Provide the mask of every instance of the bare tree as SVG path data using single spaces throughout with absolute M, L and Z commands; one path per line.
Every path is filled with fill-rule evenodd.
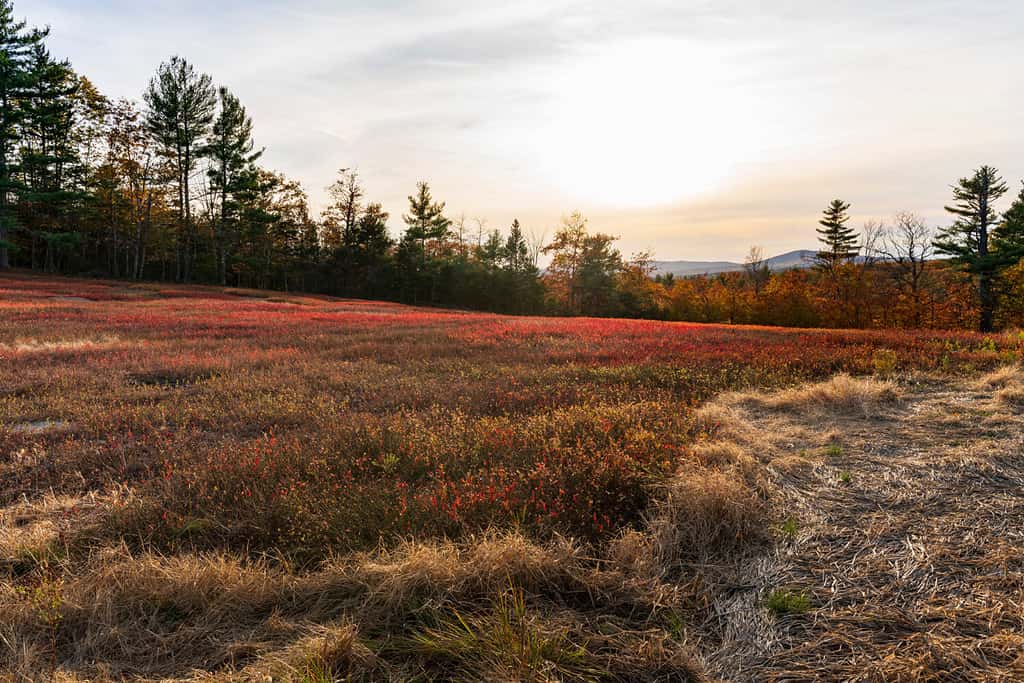
M 529 232 L 528 243 L 529 259 L 534 268 L 539 267 L 539 259 L 546 240 L 546 230 L 543 230 L 539 233 L 532 229 Z
M 477 217 L 472 219 L 476 226 L 476 240 L 477 252 L 481 249 L 486 231 L 487 225 L 487 219 Z
M 893 277 L 903 292 L 909 297 L 913 304 L 913 318 L 915 326 L 920 326 L 922 322 L 922 298 L 924 279 L 928 261 L 932 259 L 934 252 L 934 232 L 921 217 L 909 212 L 896 213 L 893 226 L 885 232 L 880 248 L 881 257 L 893 264 Z
M 858 260 L 863 271 L 869 269 L 883 256 L 881 253 L 880 248 L 884 241 L 884 237 L 888 230 L 884 222 L 876 220 L 870 220 L 864 223 L 860 237 L 861 247 L 861 252 Z
M 461 260 L 466 260 L 468 253 L 466 238 L 466 218 L 464 213 L 461 213 L 453 222 L 453 232 L 456 234 L 458 242 L 458 249 Z
M 875 220 L 865 222 L 859 236 L 859 253 L 855 253 L 844 282 L 841 286 L 843 291 L 842 298 L 849 315 L 848 322 L 855 327 L 864 327 L 872 313 L 871 298 L 868 293 L 872 288 L 876 265 L 879 259 L 879 245 L 886 229 L 883 222 Z
M 746 275 L 753 287 L 756 295 L 759 296 L 763 288 L 769 280 L 771 275 L 771 271 L 764 256 L 763 248 L 759 246 L 752 246 L 744 262 L 743 268 Z

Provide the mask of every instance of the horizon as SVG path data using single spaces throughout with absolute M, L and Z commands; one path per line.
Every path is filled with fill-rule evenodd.
M 15 11 L 32 25 L 51 26 L 50 49 L 96 83 L 106 96 L 138 99 L 160 62 L 178 53 L 238 95 L 254 119 L 257 146 L 265 147 L 264 165 L 301 181 L 317 214 L 338 167 L 358 168 L 370 200 L 383 203 L 395 232 L 417 180 L 427 180 L 451 217 L 485 218 L 489 228 L 506 229 L 514 216 L 529 230 L 550 235 L 561 216 L 580 209 L 594 229 L 619 235 L 623 254 L 652 249 L 657 260 L 739 261 L 755 243 L 771 255 L 814 246 L 820 210 L 835 196 L 850 201 L 853 225 L 908 209 L 941 226 L 952 183 L 984 162 L 998 167 L 1014 189 L 1023 175 L 1024 139 L 1014 133 L 1024 96 L 1012 88 L 1024 59 L 1015 47 L 1015 29 L 1024 19 L 1024 7 L 1008 1 L 967 8 L 951 3 L 910 2 L 895 8 L 878 2 L 823 9 L 803 0 L 768 10 L 740 1 L 722 10 L 700 2 L 677 6 L 651 1 L 627 12 L 607 3 L 527 2 L 512 9 L 417 2 L 347 3 L 341 9 L 321 0 L 292 3 L 145 3 L 56 0 L 18 0 Z M 980 98 L 956 97 L 956 86 L 967 82 Z

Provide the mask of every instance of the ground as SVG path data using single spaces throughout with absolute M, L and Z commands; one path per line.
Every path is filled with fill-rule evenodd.
M 1018 680 L 1021 672 L 1021 454 L 1024 335 L 792 330 L 639 321 L 508 317 L 268 292 L 15 276 L 0 277 L 0 626 L 0 680 L 529 680 L 533 681 L 872 680 Z
M 745 578 L 755 595 L 781 589 L 807 599 L 806 606 L 765 621 L 748 609 L 736 617 L 730 653 L 715 667 L 730 680 L 904 680 L 1011 681 L 1024 679 L 1024 404 L 1021 400 L 1024 372 L 1010 369 L 990 375 L 981 381 L 907 383 L 892 400 L 862 409 L 808 409 L 805 396 L 797 412 L 770 401 L 724 399 L 739 415 L 734 429 L 740 442 L 758 449 L 778 484 L 779 502 L 787 512 L 786 543 Z

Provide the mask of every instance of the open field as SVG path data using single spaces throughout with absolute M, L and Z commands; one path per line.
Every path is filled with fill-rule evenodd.
M 1022 334 L 827 331 L 588 319 L 504 317 L 276 293 L 4 275 L 0 284 L 0 669 L 12 680 L 533 680 L 1013 680 L 1024 671 L 1022 405 Z

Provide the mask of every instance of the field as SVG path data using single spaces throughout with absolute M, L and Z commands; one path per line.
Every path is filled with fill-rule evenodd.
M 824 331 L 615 320 L 505 317 L 277 293 L 4 275 L 0 280 L 0 666 L 12 680 L 559 680 L 852 679 L 872 661 L 888 661 L 869 680 L 1012 680 L 1024 660 L 1020 601 L 1021 541 L 1019 481 L 1022 334 Z M 971 516 L 974 555 L 950 539 L 945 550 L 982 573 L 1003 571 L 983 586 L 927 575 L 931 593 L 889 587 L 892 563 L 913 575 L 897 539 L 875 575 L 835 536 L 839 523 L 851 531 L 891 503 L 907 529 L 949 507 Z M 915 614 L 904 596 L 932 604 L 951 590 L 966 604 L 984 594 L 984 618 L 962 613 L 946 634 Z M 929 423 L 948 441 L 933 457 L 954 457 L 965 477 L 987 472 L 978 488 L 924 486 L 936 462 L 922 453 Z M 824 580 L 842 555 L 863 585 L 874 585 L 879 603 L 859 610 L 855 589 Z M 899 649 L 899 623 L 911 634 L 936 633 L 935 638 Z M 903 493 L 896 481 L 920 487 L 913 502 L 869 497 Z M 961 452 L 981 446 L 1004 462 Z M 883 547 L 876 536 L 862 539 L 865 549 Z

